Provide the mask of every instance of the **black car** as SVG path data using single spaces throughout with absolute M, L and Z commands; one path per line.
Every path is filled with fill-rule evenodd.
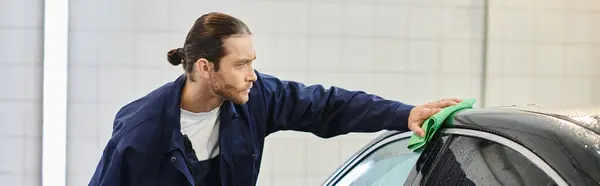
M 407 144 L 413 132 L 388 132 L 380 136 L 368 144 L 337 170 L 323 185 L 330 186 L 341 186 L 436 185 L 506 185 L 511 186 L 530 185 L 535 186 L 558 185 L 587 186 L 600 185 L 600 107 L 580 108 L 564 108 L 552 109 L 533 105 L 529 106 L 489 108 L 478 108 L 462 111 L 444 122 L 453 122 L 453 127 L 442 128 L 421 151 L 414 152 L 408 149 Z

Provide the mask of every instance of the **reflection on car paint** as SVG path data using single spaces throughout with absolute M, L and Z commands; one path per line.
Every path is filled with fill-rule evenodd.
M 600 145 L 600 138 L 598 134 L 587 129 L 579 123 L 575 123 L 552 115 L 509 109 L 473 109 L 457 114 L 454 119 L 455 128 L 466 128 L 490 132 L 513 140 L 538 154 L 544 160 L 572 185 L 598 185 L 600 182 L 600 174 L 588 174 L 591 173 L 600 173 L 600 158 L 595 150 L 589 147 L 595 147 Z M 588 144 L 588 149 L 583 146 Z
M 442 153 L 438 161 L 432 169 L 430 176 L 424 185 L 529 185 L 556 185 L 551 178 L 528 159 L 519 153 L 507 147 L 494 142 L 479 138 L 463 136 L 452 136 L 447 148 Z
M 547 174 L 562 184 L 564 180 L 570 185 L 600 185 L 600 109 L 574 112 L 541 112 L 540 109 L 489 108 L 466 110 L 456 115 L 452 120 L 455 130 L 468 129 L 481 132 L 478 136 L 486 134 L 498 136 L 509 141 L 519 148 L 532 154 L 523 157 L 520 153 L 511 152 L 511 148 L 474 136 L 466 138 L 456 137 L 463 135 L 459 133 L 438 133 L 425 148 L 415 161 L 412 168 L 404 169 L 411 172 L 405 177 L 389 185 L 402 185 L 402 180 L 406 180 L 405 185 L 453 185 L 457 184 L 466 185 L 492 184 L 501 185 L 557 185 Z M 357 181 L 351 184 L 366 185 L 373 185 L 380 182 L 359 182 L 368 175 L 377 179 L 381 177 L 370 172 L 377 163 L 389 163 L 375 160 L 375 164 L 369 163 L 367 170 L 357 171 L 365 174 L 361 177 L 349 179 Z M 398 132 L 390 132 L 369 143 L 365 149 L 369 146 L 381 146 L 380 140 L 396 135 L 405 135 Z M 381 152 L 377 157 L 394 157 L 394 152 Z M 398 164 L 402 162 L 388 162 L 392 164 Z M 545 172 L 541 170 L 549 170 L 554 169 L 554 171 Z M 377 150 L 369 153 L 378 153 Z M 342 180 L 347 178 L 341 175 Z M 367 159 L 364 163 L 372 161 Z M 531 156 L 535 161 L 531 162 Z

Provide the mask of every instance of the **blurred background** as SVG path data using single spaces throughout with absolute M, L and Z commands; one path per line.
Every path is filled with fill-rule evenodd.
M 364 91 L 411 104 L 420 104 L 445 97 L 477 98 L 476 107 L 491 107 L 516 104 L 600 104 L 600 4 L 599 0 L 400 0 L 125 0 L 70 0 L 69 48 L 68 53 L 67 186 L 87 185 L 111 132 L 114 115 L 121 106 L 176 78 L 184 72 L 180 66 L 171 66 L 166 59 L 167 50 L 182 46 L 187 32 L 198 17 L 212 11 L 227 13 L 244 20 L 254 33 L 258 58 L 255 64 L 257 70 L 288 80 Z M 41 185 L 43 46 L 44 0 L 0 0 L 0 141 L 0 185 L 20 186 Z M 291 132 L 279 132 L 267 138 L 258 186 L 319 185 L 342 163 L 377 134 L 351 134 L 325 140 L 310 134 Z

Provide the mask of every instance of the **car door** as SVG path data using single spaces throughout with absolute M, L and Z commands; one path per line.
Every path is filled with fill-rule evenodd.
M 366 148 L 343 166 L 323 185 L 332 186 L 392 186 L 403 185 L 407 180 L 410 173 L 414 168 L 418 160 L 423 158 L 422 154 L 426 152 L 413 152 L 407 148 L 410 137 L 413 132 L 405 132 L 388 137 Z
M 441 148 L 427 147 L 425 151 L 437 151 L 434 158 L 423 159 L 423 162 L 418 162 L 414 172 L 408 178 L 412 183 L 407 182 L 404 185 L 481 185 L 512 185 L 516 186 L 525 185 L 540 185 L 544 186 L 555 185 L 567 185 L 565 181 L 547 164 L 532 152 L 520 145 L 507 139 L 494 134 L 479 131 L 462 129 L 447 129 L 441 133 L 447 136 L 446 141 Z

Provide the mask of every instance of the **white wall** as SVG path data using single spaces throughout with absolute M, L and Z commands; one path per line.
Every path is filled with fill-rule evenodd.
M 70 16 L 71 22 L 69 64 L 68 139 L 67 165 L 68 177 L 68 185 L 87 185 L 102 153 L 104 147 L 112 132 L 112 122 L 118 109 L 126 103 L 144 95 L 153 89 L 177 77 L 181 72 L 181 68 L 170 66 L 166 60 L 166 53 L 172 47 L 179 47 L 185 36 L 183 31 L 173 29 L 176 16 L 169 7 L 171 3 L 160 1 L 105 0 L 101 1 L 70 0 L 71 9 Z
M 169 3 L 165 1 L 97 1 L 84 4 L 82 0 L 72 0 L 72 16 L 69 118 L 69 185 L 80 185 L 87 182 L 109 136 L 113 117 L 120 106 L 175 78 L 182 70 L 167 63 L 164 56 L 169 49 L 182 46 L 185 35 L 197 17 L 210 11 L 219 11 L 232 14 L 245 21 L 254 32 L 258 53 L 257 69 L 280 77 L 312 84 L 336 85 L 351 89 L 360 89 L 389 98 L 416 104 L 445 97 L 480 97 L 483 56 L 483 1 L 403 1 L 399 3 L 392 1 L 248 1 L 186 0 Z M 487 100 L 483 100 L 490 106 L 512 104 L 535 103 L 583 103 L 591 101 L 598 86 L 592 87 L 591 77 L 598 74 L 598 70 L 592 70 L 593 60 L 600 59 L 591 52 L 598 44 L 597 39 L 581 20 L 598 21 L 597 11 L 577 10 L 575 5 L 568 4 L 567 10 L 542 1 L 520 5 L 491 3 L 490 18 L 490 36 Z M 375 135 L 372 134 L 353 134 L 324 141 L 309 134 L 290 132 L 280 132 L 268 138 L 259 185 L 318 185 L 341 163 Z M 575 3 L 597 2 L 579 0 Z M 577 7 L 594 7 L 582 5 Z
M 42 28 L 43 22 L 43 0 L 20 0 L 18 1 L 0 1 L 0 106 L 0 150 L 0 181 L 1 185 L 14 185 L 18 186 L 25 185 L 41 185 L 41 147 L 42 77 L 42 66 L 43 32 Z
M 489 105 L 500 105 L 530 103 L 551 104 L 584 104 L 592 102 L 599 103 L 600 83 L 598 83 L 600 72 L 600 27 L 600 1 L 596 0 L 539 0 L 531 1 L 515 0 L 513 1 L 491 1 L 490 19 L 489 75 L 489 87 L 487 96 Z
M 339 86 L 351 89 L 360 89 L 392 99 L 418 104 L 444 97 L 473 97 L 479 99 L 482 52 L 482 11 L 481 4 L 415 3 L 386 3 L 369 1 L 339 2 L 329 1 L 295 2 L 265 3 L 260 6 L 264 8 L 276 7 L 271 11 L 264 11 L 264 22 L 254 22 L 251 16 L 247 16 L 251 27 L 259 24 L 263 28 L 257 28 L 257 38 L 260 61 L 256 63 L 259 68 L 283 78 L 297 80 L 310 84 L 316 83 Z M 268 139 L 259 185 L 319 185 L 345 160 L 376 135 L 362 134 L 348 135 L 327 140 L 320 139 L 312 135 L 289 132 L 279 132 Z
M 111 122 L 118 108 L 129 101 L 144 94 L 163 83 L 173 80 L 182 71 L 180 67 L 172 67 L 164 58 L 169 49 L 182 46 L 185 35 L 197 17 L 210 11 L 219 11 L 232 14 L 245 21 L 254 32 L 258 58 L 256 68 L 284 79 L 296 80 L 310 84 L 317 83 L 361 90 L 413 104 L 418 104 L 444 97 L 480 97 L 483 25 L 482 3 L 461 2 L 445 3 L 404 3 L 365 1 L 344 2 L 336 1 L 219 1 L 213 0 L 199 1 L 193 0 L 170 3 L 159 1 L 124 1 L 117 5 L 115 0 L 102 3 L 98 1 L 83 5 L 82 0 L 74 0 L 72 15 L 74 19 L 72 24 L 70 80 L 69 154 L 69 184 L 78 185 L 87 182 L 110 134 Z M 280 132 L 268 138 L 267 142 L 259 185 L 316 185 L 324 181 L 329 174 L 347 158 L 375 135 L 371 134 L 353 134 L 323 141 L 313 135 L 293 132 Z M 80 160 L 84 163 L 73 163 Z
M 255 33 L 255 39 L 259 59 L 256 63 L 258 69 L 285 79 L 357 89 L 413 104 L 418 104 L 444 97 L 473 97 L 489 106 L 530 103 L 553 104 L 600 103 L 600 72 L 600 35 L 600 11 L 600 0 L 532 0 L 490 1 L 489 36 L 486 100 L 480 100 L 483 57 L 483 0 L 447 0 L 441 1 L 393 0 L 351 1 L 329 0 L 248 1 L 234 0 L 185 0 L 171 1 L 149 0 L 111 0 L 95 1 L 71 0 L 71 16 L 68 121 L 68 185 L 86 185 L 109 137 L 115 112 L 124 104 L 177 77 L 182 71 L 180 67 L 173 67 L 165 60 L 168 49 L 182 46 L 186 33 L 197 17 L 210 11 L 230 13 L 246 22 Z M 41 148 L 42 22 L 43 2 L 39 0 L 0 1 L 0 85 L 5 88 L 0 93 L 0 148 L 12 151 L 0 154 L 0 182 L 9 185 L 40 185 Z M 318 185 L 341 163 L 376 134 L 355 134 L 324 140 L 308 134 L 289 132 L 280 132 L 268 138 L 259 185 Z

